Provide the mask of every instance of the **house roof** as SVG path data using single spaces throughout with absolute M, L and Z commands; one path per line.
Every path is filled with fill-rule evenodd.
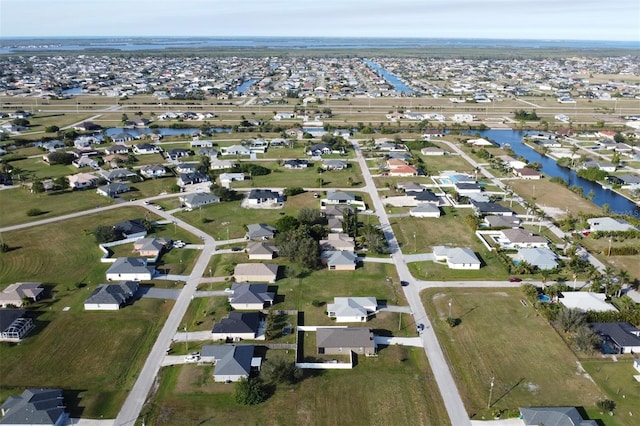
M 159 238 L 149 237 L 147 238 L 140 238 L 134 242 L 134 249 L 140 251 L 160 251 L 164 248 L 169 244 L 170 240 L 163 238 Z
M 338 201 L 342 202 L 353 201 L 355 200 L 355 196 L 353 193 L 349 193 L 340 191 L 329 191 L 327 194 L 327 200 L 334 201 Z
M 335 313 L 335 317 L 348 317 L 367 316 L 368 312 L 374 312 L 377 308 L 377 301 L 375 297 L 334 297 L 334 304 L 327 304 L 327 311 Z
M 268 292 L 268 284 L 242 283 L 234 283 L 232 287 L 231 286 L 232 293 L 229 297 L 229 302 L 236 304 L 252 304 L 269 302 L 270 303 L 274 302 L 275 292 Z
M 97 287 L 89 297 L 85 300 L 84 304 L 115 304 L 120 305 L 124 303 L 132 297 L 133 297 L 139 286 L 137 282 L 131 281 L 124 282 L 113 284 L 102 284 Z
M 277 247 L 273 244 L 259 241 L 248 244 L 247 249 L 247 253 L 250 255 L 272 255 L 278 251 Z
M 517 217 L 500 216 L 488 215 L 484 219 L 487 224 L 491 227 L 508 227 L 519 226 L 521 222 Z
M 337 250 L 348 250 L 353 251 L 355 248 L 355 243 L 354 238 L 349 236 L 348 234 L 340 233 L 329 233 L 326 239 L 322 240 L 319 242 L 322 250 L 326 251 Z
M 612 305 L 605 302 L 606 295 L 602 293 L 586 292 L 564 292 L 559 300 L 565 307 L 572 309 L 578 309 L 582 311 L 597 311 L 601 312 L 610 311 L 617 311 L 617 309 Z
M 408 181 L 410 182 L 399 182 L 396 184 L 397 188 L 403 189 L 408 192 L 411 191 L 417 192 L 418 191 L 424 191 L 425 188 L 420 184 L 420 183 L 412 181 Z
M 113 194 L 117 194 L 130 191 L 131 188 L 127 185 L 123 183 L 117 182 L 113 183 L 110 183 L 106 185 L 102 186 L 98 188 L 100 191 L 110 195 Z
M 474 206 L 478 210 L 483 213 L 491 213 L 508 212 L 512 212 L 510 209 L 499 204 L 494 202 L 482 202 L 471 200 L 471 202 Z
M 448 263 L 455 264 L 479 264 L 481 263 L 473 251 L 469 248 L 462 248 L 443 246 L 433 246 L 433 252 L 436 257 L 446 257 Z
M 413 197 L 416 201 L 429 202 L 435 202 L 435 203 L 439 202 L 439 198 L 432 192 L 428 190 L 423 190 L 421 191 L 406 191 L 406 195 L 410 197 Z
M 328 217 L 333 216 L 340 217 L 344 217 L 344 215 L 353 214 L 355 210 L 354 208 L 348 205 L 328 205 L 325 207 L 324 214 Z
M 627 322 L 615 322 L 613 323 L 590 323 L 589 325 L 597 334 L 611 338 L 618 346 L 623 347 L 630 347 L 628 346 L 636 347 L 640 346 L 640 330 Z
M 268 237 L 272 237 L 276 231 L 276 228 L 265 224 L 260 223 L 258 224 L 251 224 L 247 225 L 248 233 L 247 231 L 247 236 L 250 238 Z
M 22 309 L 0 309 L 0 332 L 4 331 L 14 323 L 18 319 L 24 317 L 26 310 Z
M 8 286 L 1 292 L 0 296 L 0 300 L 5 301 L 14 300 L 21 301 L 21 299 L 26 297 L 32 299 L 36 299 L 45 289 L 41 287 L 43 283 L 37 282 L 18 282 L 20 283 L 15 283 Z
M 251 368 L 251 362 L 253 357 L 254 349 L 254 345 L 204 345 L 201 350 L 201 356 L 208 358 L 213 357 L 216 361 L 214 372 L 214 376 L 228 376 L 249 375 Z
M 222 319 L 217 323 L 215 323 L 213 328 L 212 333 L 257 333 L 260 321 L 260 312 L 230 312 L 227 318 Z
M 142 273 L 151 273 L 152 268 L 148 267 L 146 258 L 138 257 L 127 257 L 123 258 L 117 258 L 116 260 L 106 272 L 108 274 L 119 274 Z
M 234 270 L 234 275 L 241 275 L 260 276 L 271 279 L 272 277 L 277 276 L 278 268 L 278 264 L 251 263 L 244 263 L 240 264 L 237 264 Z
M 512 243 L 546 243 L 549 241 L 544 237 L 535 235 L 531 232 L 527 230 L 520 228 L 512 228 L 500 231 L 504 236 L 507 239 Z
M 277 199 L 281 196 L 280 195 L 279 193 L 268 189 L 252 189 L 249 193 L 248 198 L 251 199 Z
M 527 426 L 536 426 L 540 425 L 549 426 L 595 426 L 599 423 L 593 420 L 587 420 L 583 418 L 575 407 L 532 407 L 530 408 L 520 408 L 520 412 L 522 416 L 523 423 Z
M 185 196 L 180 197 L 183 203 L 189 204 L 195 207 L 208 204 L 220 202 L 220 197 L 209 193 L 198 192 L 198 193 L 189 194 L 183 195 Z
M 140 218 L 123 221 L 118 223 L 113 226 L 113 230 L 121 234 L 126 238 L 127 235 L 131 235 L 145 232 L 146 235 L 147 230 L 144 224 L 144 220 Z
M 556 256 L 554 252 L 547 248 L 523 248 L 518 250 L 518 256 L 521 260 L 525 261 L 531 265 L 536 266 L 541 269 L 551 269 L 555 268 L 558 264 L 556 260 Z
M 371 329 L 362 327 L 336 328 L 328 328 L 318 327 L 316 333 L 316 343 L 317 347 L 326 348 L 347 348 L 362 347 L 375 348 L 376 346 Z
M 345 168 L 349 165 L 346 161 L 335 159 L 327 159 L 322 162 L 323 166 L 335 168 Z
M 327 265 L 331 266 L 348 265 L 354 265 L 357 260 L 357 255 L 352 251 L 341 250 L 337 251 L 325 251 L 321 253 L 321 257 L 327 260 Z
M 5 414 L 0 420 L 0 424 L 4 424 L 54 425 L 57 423 L 61 416 L 65 415 L 62 393 L 61 389 L 37 389 L 31 388 L 23 391 L 22 395 L 9 397 L 0 407 Z
M 439 214 L 440 210 L 439 207 L 433 204 L 434 203 L 430 203 L 426 202 L 428 203 L 421 203 L 419 204 L 415 207 L 410 210 L 410 212 L 415 213 L 434 213 L 438 212 Z

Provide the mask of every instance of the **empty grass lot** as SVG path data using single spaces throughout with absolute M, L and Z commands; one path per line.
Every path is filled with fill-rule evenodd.
M 536 180 L 538 181 L 516 180 L 509 181 L 514 191 L 528 201 L 533 201 L 535 197 L 535 203 L 541 206 L 552 207 L 557 209 L 561 212 L 560 217 L 565 217 L 564 213 L 569 207 L 573 214 L 580 212 L 588 214 L 602 214 L 602 209 L 590 201 L 574 193 L 564 186 L 546 179 Z
M 145 413 L 147 425 L 173 424 L 178 425 L 214 425 L 222 419 L 229 424 L 245 425 L 264 424 L 291 425 L 380 424 L 399 424 L 448 425 L 448 418 L 422 349 L 417 348 L 387 347 L 381 349 L 378 358 L 358 357 L 358 365 L 352 370 L 338 371 L 308 372 L 302 382 L 292 386 L 278 386 L 274 394 L 264 403 L 248 407 L 237 404 L 233 398 L 233 384 L 217 384 L 212 381 L 212 368 L 208 366 L 185 365 L 163 368 L 160 374 L 160 388 Z
M 246 187 L 251 186 L 259 188 L 312 187 L 321 187 L 319 179 L 322 179 L 322 187 L 330 188 L 347 188 L 353 186 L 349 179 L 357 186 L 362 186 L 363 179 L 359 169 L 357 163 L 351 162 L 346 170 L 338 171 L 328 171 L 321 173 L 317 173 L 317 168 L 321 163 L 314 163 L 313 167 L 309 167 L 301 170 L 291 170 L 279 165 L 275 162 L 260 162 L 259 165 L 269 168 L 272 172 L 268 175 L 259 176 L 255 176 L 249 181 L 243 181 L 234 183 L 233 187 Z
M 516 415 L 519 406 L 577 406 L 592 407 L 603 394 L 593 382 L 580 371 L 576 357 L 545 319 L 538 315 L 531 306 L 524 307 L 520 301 L 522 297 L 520 289 L 434 289 L 422 293 L 422 299 L 449 364 L 468 412 L 473 419 L 492 418 L 496 411 L 506 410 L 507 414 Z M 450 328 L 444 320 L 448 316 L 449 302 L 451 302 L 451 316 L 462 319 L 460 325 Z M 489 383 L 494 376 L 494 387 L 491 401 L 488 401 Z
M 3 367 L 0 371 L 0 382 L 5 394 L 17 394 L 27 387 L 59 387 L 64 389 L 66 394 L 65 401 L 73 417 L 103 418 L 115 418 L 128 392 L 133 385 L 145 359 L 160 329 L 172 306 L 172 302 L 149 299 L 139 300 L 117 312 L 84 312 L 81 308 L 62 313 L 67 299 L 45 300 L 34 307 L 39 315 L 36 321 L 37 327 L 20 345 L 0 344 L 0 357 Z M 90 294 L 89 289 L 76 290 L 85 298 Z

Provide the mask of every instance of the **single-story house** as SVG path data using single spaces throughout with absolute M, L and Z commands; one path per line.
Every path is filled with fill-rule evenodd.
M 217 196 L 209 193 L 201 192 L 196 192 L 198 193 L 187 194 L 179 197 L 180 201 L 184 205 L 188 208 L 196 208 L 207 205 L 215 203 L 219 203 L 221 199 Z
M 411 217 L 428 218 L 426 217 L 432 218 L 436 218 L 440 217 L 441 213 L 439 207 L 432 203 L 421 203 L 416 206 L 409 211 Z
M 289 142 L 286 139 L 282 138 L 275 138 L 270 141 L 269 146 L 271 148 L 281 148 L 289 146 Z
M 140 238 L 146 236 L 148 231 L 144 219 L 131 219 L 115 224 L 113 228 L 117 235 L 122 239 L 131 239 Z
M 138 155 L 142 155 L 159 153 L 161 151 L 159 147 L 153 144 L 147 143 L 143 143 L 141 144 L 137 144 L 133 146 L 133 152 Z
M 5 402 L 0 406 L 0 411 L 3 415 L 0 419 L 0 424 L 5 425 L 41 425 L 62 426 L 67 424 L 69 419 L 69 415 L 65 410 L 66 407 L 61 389 L 44 389 L 28 388 L 23 391 L 21 395 L 17 396 L 9 396 Z
M 491 142 L 483 138 L 478 138 L 474 139 L 470 139 L 466 141 L 466 143 L 473 146 L 480 147 L 492 146 L 495 145 Z
M 334 303 L 330 304 L 327 304 L 327 313 L 330 318 L 335 318 L 336 322 L 340 323 L 349 322 L 366 322 L 370 314 L 375 312 L 377 309 L 377 301 L 375 297 L 334 297 Z
M 524 426 L 556 425 L 559 426 L 596 426 L 600 423 L 594 420 L 584 419 L 575 407 L 530 407 L 528 408 L 520 408 L 520 417 Z
M 192 185 L 206 182 L 210 182 L 210 177 L 207 175 L 200 172 L 195 172 L 191 173 L 181 173 L 177 180 L 177 184 L 182 187 L 189 185 Z
M 190 142 L 190 147 L 193 148 L 210 148 L 214 146 L 214 142 L 211 140 L 205 140 L 195 139 Z
M 595 333 L 599 335 L 603 344 L 610 346 L 615 354 L 636 353 L 640 353 L 640 329 L 627 322 L 613 322 L 609 323 L 590 323 L 589 326 Z
M 123 183 L 117 182 L 111 183 L 98 187 L 96 192 L 101 195 L 109 197 L 114 198 L 118 195 L 124 193 L 131 191 L 131 187 Z
M 10 305 L 18 308 L 22 307 L 24 299 L 28 299 L 35 302 L 43 296 L 44 290 L 41 282 L 19 282 L 7 286 L 0 294 L 0 307 L 5 308 Z
M 421 154 L 427 156 L 439 156 L 446 155 L 448 152 L 442 149 L 435 147 L 426 147 L 421 149 Z
M 409 181 L 405 182 L 399 182 L 396 184 L 396 188 L 403 191 L 407 192 L 411 191 L 416 192 L 420 192 L 425 190 L 425 187 L 420 184 L 420 183 L 413 181 Z
M 339 251 L 325 251 L 321 252 L 321 259 L 322 263 L 326 265 L 329 270 L 355 270 L 357 265 L 357 255 L 353 251 L 341 250 Z
M 356 200 L 356 196 L 352 193 L 337 191 L 328 191 L 326 199 L 324 200 L 326 204 L 350 204 Z
M 622 232 L 632 230 L 637 230 L 637 228 L 625 220 L 621 218 L 601 217 L 596 218 L 591 218 L 586 220 L 589 225 L 589 231 L 592 232 L 602 231 L 603 232 Z
M 586 292 L 578 291 L 580 292 L 564 292 L 558 300 L 566 307 L 570 309 L 577 309 L 584 312 L 589 311 L 606 312 L 608 311 L 617 312 L 617 309 L 613 305 L 606 302 L 606 296 L 604 293 Z
M 158 238 L 151 237 L 147 238 L 140 238 L 136 240 L 133 244 L 134 251 L 138 253 L 142 257 L 152 258 L 147 261 L 150 263 L 154 262 L 169 245 L 171 240 L 163 238 Z
M 538 180 L 542 178 L 542 174 L 537 170 L 532 168 L 525 167 L 523 168 L 513 169 L 513 174 L 516 176 L 526 180 Z
M 558 265 L 556 260 L 557 256 L 553 251 L 546 247 L 537 247 L 535 248 L 520 248 L 516 256 L 517 260 L 526 262 L 532 266 L 534 266 L 541 270 L 550 270 L 555 269 Z
M 521 223 L 520 219 L 514 216 L 499 216 L 489 215 L 484 217 L 484 223 L 490 228 L 515 228 L 519 227 Z
M 245 339 L 257 339 L 259 331 L 263 322 L 260 312 L 239 312 L 231 311 L 227 317 L 214 324 L 212 331 L 212 340 L 226 340 L 228 339 L 237 341 Z
M 179 162 L 175 167 L 175 171 L 178 173 L 185 173 L 183 174 L 193 173 L 197 172 L 199 167 L 199 163 L 193 162 Z
M 138 281 L 127 281 L 114 284 L 100 284 L 85 301 L 84 306 L 84 310 L 119 310 L 121 306 L 133 298 L 139 287 Z
M 424 189 L 419 191 L 413 191 L 409 190 L 405 191 L 406 196 L 414 199 L 417 205 L 421 203 L 430 203 L 438 206 L 442 204 L 441 198 L 428 189 Z
M 298 159 L 292 159 L 288 160 L 285 160 L 283 164 L 285 168 L 290 169 L 304 169 L 308 168 L 309 164 L 308 160 Z
M 281 194 L 275 191 L 270 190 L 266 189 L 252 189 L 247 196 L 247 200 L 248 204 L 253 205 L 271 204 L 275 204 L 279 203 L 283 201 Z
M 163 165 L 159 164 L 150 164 L 152 165 L 147 165 L 141 168 L 140 171 L 141 175 L 147 178 L 153 178 L 162 177 L 167 175 L 167 170 Z
M 390 176 L 399 177 L 418 176 L 418 169 L 408 164 L 401 166 L 394 167 L 394 168 L 389 170 L 388 175 Z
M 344 221 L 342 217 L 338 216 L 327 216 L 328 228 L 330 233 L 336 233 L 343 232 L 344 228 L 343 223 Z
M 98 172 L 103 178 L 109 182 L 119 182 L 135 180 L 136 181 L 140 180 L 138 175 L 134 172 L 123 168 L 119 168 L 121 169 L 101 170 Z
M 324 216 L 328 218 L 328 219 L 333 218 L 338 218 L 342 219 L 346 216 L 354 214 L 355 210 L 352 206 L 347 205 L 343 204 L 328 204 L 323 211 Z
M 72 161 L 72 165 L 73 165 L 77 168 L 83 168 L 88 167 L 92 168 L 97 169 L 100 167 L 97 161 L 89 157 L 81 157 Z
M 233 168 L 236 164 L 236 162 L 232 160 L 222 160 L 217 158 L 217 156 L 212 156 L 214 157 L 210 157 L 210 168 L 213 170 L 220 170 Z
M 181 148 L 176 148 L 166 151 L 166 153 L 167 157 L 172 160 L 174 161 L 182 157 L 193 155 L 193 151 L 189 149 Z
M 104 152 L 108 155 L 119 154 L 127 155 L 129 153 L 129 149 L 128 147 L 124 145 L 117 144 L 112 146 L 105 148 Z
M 510 228 L 498 231 L 499 236 L 496 238 L 496 242 L 503 248 L 508 249 L 543 247 L 548 247 L 548 240 L 544 237 L 535 235 L 530 231 L 520 228 Z
M 244 181 L 245 177 L 244 173 L 239 172 L 237 173 L 223 173 L 219 175 L 220 185 L 226 188 L 229 188 L 231 183 L 235 181 Z
M 315 144 L 310 147 L 307 152 L 307 155 L 316 156 L 331 154 L 332 150 L 331 146 L 327 144 L 319 143 L 320 144 Z
M 237 264 L 234 270 L 234 277 L 236 282 L 266 282 L 273 283 L 277 280 L 278 264 L 248 263 L 240 263 L 242 264 Z
M 453 186 L 458 193 L 465 196 L 472 194 L 477 194 L 482 192 L 482 187 L 479 183 L 475 182 L 454 182 Z
M 316 343 L 318 354 L 335 355 L 347 355 L 351 352 L 368 356 L 376 354 L 377 345 L 374 340 L 374 336 L 371 329 L 362 327 L 336 328 L 332 328 L 318 327 L 316 333 Z
M 436 261 L 445 262 L 450 269 L 465 269 L 478 270 L 481 266 L 481 262 L 470 248 L 457 248 L 446 246 L 433 246 L 433 253 Z
M 59 140 L 51 140 L 49 141 L 43 142 L 40 146 L 44 149 L 50 152 L 56 151 L 58 149 L 63 148 L 66 146 L 64 142 Z
M 251 154 L 251 149 L 246 147 L 242 145 L 230 145 L 232 146 L 224 147 L 220 147 L 220 153 L 222 156 L 239 155 L 246 156 Z
M 322 160 L 322 166 L 321 166 L 324 170 L 333 171 L 339 171 L 348 168 L 348 162 L 344 161 L 345 160 L 332 159 Z
M 494 202 L 485 202 L 470 200 L 474 211 L 477 216 L 493 215 L 508 216 L 513 216 L 514 212 L 508 208 Z
M 248 230 L 245 236 L 246 239 L 255 241 L 271 239 L 275 236 L 276 228 L 265 224 L 260 223 L 258 224 L 250 224 L 246 226 Z
M 275 293 L 268 291 L 268 284 L 244 283 L 233 283 L 229 296 L 228 296 L 231 307 L 237 310 L 261 310 L 273 304 L 275 297 Z
M 322 251 L 355 251 L 355 243 L 354 238 L 344 233 L 328 233 L 327 238 L 319 241 L 320 247 Z
M 278 248 L 274 244 L 266 242 L 260 241 L 255 242 L 247 244 L 247 253 L 250 260 L 270 260 L 277 256 Z
M 213 375 L 215 382 L 236 382 L 243 378 L 248 378 L 251 372 L 254 361 L 254 345 L 204 345 L 200 352 L 200 361 L 204 363 L 212 363 L 215 365 Z
M 147 266 L 147 259 L 142 257 L 126 257 L 124 258 L 117 258 L 115 262 L 110 266 L 106 272 L 106 277 L 108 281 L 136 281 L 151 280 L 154 274 L 154 268 Z
M 29 331 L 35 327 L 35 325 L 32 319 L 26 316 L 26 311 L 23 309 L 0 309 L 0 340 L 2 341 L 19 342 Z
M 133 141 L 137 137 L 127 132 L 121 132 L 111 136 L 112 141 L 117 144 L 123 144 L 127 142 Z

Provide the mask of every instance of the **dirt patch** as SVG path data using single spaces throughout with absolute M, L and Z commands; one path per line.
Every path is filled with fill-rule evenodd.
M 525 384 L 524 382 L 524 387 L 530 391 L 531 393 L 535 393 L 538 391 L 539 387 L 539 386 L 531 382 L 526 382 Z

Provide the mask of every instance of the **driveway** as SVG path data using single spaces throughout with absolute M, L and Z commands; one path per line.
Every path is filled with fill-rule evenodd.
M 404 257 L 407 263 L 415 262 L 428 261 L 435 261 L 435 259 L 433 253 L 422 253 L 418 254 L 404 255 Z
M 394 312 L 412 314 L 411 308 L 412 307 L 408 306 L 386 305 L 388 306 L 380 306 L 377 311 L 384 312 Z
M 385 263 L 394 264 L 393 259 L 389 258 L 370 257 L 366 256 L 359 256 L 357 261 L 372 263 Z
M 136 295 L 142 298 L 165 299 L 177 300 L 180 294 L 181 290 L 179 289 L 167 289 L 144 286 L 141 286 L 136 293 Z
M 399 337 L 374 336 L 374 340 L 376 344 L 385 345 L 398 345 L 402 346 L 423 347 L 423 343 L 421 337 L 411 337 L 407 338 Z

